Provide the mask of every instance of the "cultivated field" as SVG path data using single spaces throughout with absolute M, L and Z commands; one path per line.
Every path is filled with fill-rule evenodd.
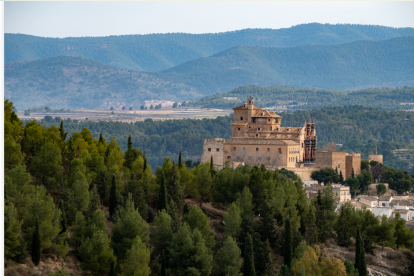
M 69 118 L 73 120 L 83 121 L 87 120 L 92 121 L 118 121 L 129 122 L 142 121 L 148 118 L 155 120 L 166 120 L 190 118 L 193 119 L 214 118 L 221 116 L 229 115 L 233 110 L 198 108 L 164 108 L 166 109 L 152 110 L 141 110 L 137 109 L 131 110 L 106 110 L 90 109 L 72 110 L 69 112 L 64 113 L 58 112 L 46 112 L 32 113 L 29 115 L 24 115 L 23 110 L 17 114 L 22 120 L 30 120 L 34 119 L 38 120 L 42 119 L 46 116 L 59 117 L 63 119 Z

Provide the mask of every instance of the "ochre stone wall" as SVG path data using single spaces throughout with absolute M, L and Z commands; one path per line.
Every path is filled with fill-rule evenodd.
M 356 154 L 352 155 L 353 154 L 347 154 L 346 159 L 346 175 L 345 179 L 347 179 L 351 177 L 352 175 L 352 167 L 354 170 L 354 175 L 355 177 L 360 174 L 361 174 L 361 156 L 360 154 Z
M 216 138 L 213 140 L 205 140 L 204 142 L 202 155 L 201 159 L 201 163 L 211 162 L 211 156 L 213 156 L 213 160 L 214 166 L 218 169 L 222 169 L 224 166 L 224 162 L 223 158 L 224 154 L 224 140 L 220 138 Z
M 371 161 L 376 161 L 382 164 L 383 164 L 383 155 L 379 155 L 369 154 L 368 160 Z

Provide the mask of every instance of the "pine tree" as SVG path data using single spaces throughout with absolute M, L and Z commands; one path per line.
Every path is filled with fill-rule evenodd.
M 248 217 L 243 217 L 245 218 L 242 218 L 241 230 L 240 232 L 239 239 L 240 243 L 243 243 L 245 238 L 248 235 L 246 234 L 253 235 L 254 231 L 254 223 L 252 218 Z M 244 250 L 244 248 L 241 249 Z
M 367 276 L 367 269 L 365 257 L 364 243 L 362 239 L 360 234 L 359 227 L 357 227 L 356 245 L 355 262 L 355 269 L 357 269 L 359 273 L 359 276 Z
M 166 276 L 166 262 L 165 253 L 163 249 L 162 254 L 162 258 L 161 271 L 160 275 L 162 276 Z
M 32 247 L 32 259 L 33 263 L 37 266 L 39 264 L 41 257 L 41 242 L 39 228 L 39 223 L 38 218 L 36 221 L 35 230 L 33 234 Z
M 145 197 L 145 193 L 142 187 L 142 183 L 140 182 L 136 179 L 134 174 L 131 174 L 131 178 L 128 182 L 127 184 L 126 191 L 127 193 L 131 193 L 135 206 L 138 210 L 144 220 L 147 220 L 148 216 L 147 206 L 146 204 Z
M 226 237 L 223 242 L 223 246 L 218 250 L 214 256 L 214 263 L 213 268 L 212 275 L 219 276 L 243 276 L 240 272 L 242 265 L 241 251 L 236 242 L 232 237 Z
M 244 249 L 244 255 L 243 274 L 245 276 L 256 276 L 254 260 L 254 256 L 252 239 L 250 235 L 251 234 L 247 234 L 245 238 Z
M 180 150 L 179 154 L 178 167 L 180 170 L 182 167 L 181 150 Z
M 283 236 L 284 236 L 283 246 L 283 250 L 284 264 L 290 267 L 293 257 L 293 245 L 292 232 L 290 219 L 289 217 L 285 219 Z
M 101 205 L 100 201 L 100 198 L 97 189 L 96 185 L 93 185 L 92 191 L 90 193 L 90 201 L 88 209 L 88 216 L 91 217 L 94 211 L 99 210 Z
M 110 192 L 109 203 L 109 212 L 111 219 L 115 215 L 115 211 L 118 204 L 117 199 L 116 189 L 116 185 L 115 176 L 112 176 L 112 183 Z
M 161 181 L 158 198 L 157 203 L 157 211 L 159 212 L 164 209 L 167 210 L 168 210 L 167 205 L 167 193 L 166 189 L 165 184 L 164 174 L 162 172 Z

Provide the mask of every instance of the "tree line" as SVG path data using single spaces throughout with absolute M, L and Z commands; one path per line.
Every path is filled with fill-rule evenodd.
M 413 142 L 414 138 L 413 133 L 409 130 L 414 128 L 414 116 L 413 112 L 395 111 L 389 111 L 359 106 L 347 106 L 343 107 L 329 107 L 304 111 L 296 111 L 292 113 L 278 113 L 282 118 L 282 126 L 302 127 L 310 119 L 315 120 L 316 132 L 318 139 L 318 149 L 332 142 L 343 145 L 337 148 L 338 151 L 357 152 L 362 153 L 362 159 L 368 159 L 368 154 L 377 152 L 384 155 L 384 165 L 401 170 L 414 170 L 409 167 L 409 162 L 398 158 L 391 151 L 395 149 L 414 148 Z M 201 155 L 204 139 L 222 138 L 227 139 L 231 138 L 231 123 L 233 123 L 233 115 L 201 120 L 194 119 L 155 121 L 149 118 L 135 123 L 78 121 L 69 119 L 64 120 L 65 128 L 70 134 L 75 131 L 80 133 L 86 126 L 91 132 L 93 137 L 97 139 L 101 133 L 106 140 L 114 137 L 124 152 L 127 148 L 128 137 L 131 133 L 133 146 L 137 148 L 145 148 L 147 159 L 153 168 L 162 163 L 165 156 L 177 160 L 179 152 L 182 148 L 184 158 L 190 158 L 196 161 Z M 46 116 L 42 123 L 46 126 L 59 126 L 61 119 L 57 117 Z

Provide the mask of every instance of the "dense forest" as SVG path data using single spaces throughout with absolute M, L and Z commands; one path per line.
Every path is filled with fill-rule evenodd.
M 336 45 L 304 45 L 286 48 L 247 46 L 237 46 L 211 56 L 190 61 L 160 72 L 165 75 L 172 77 L 175 81 L 179 81 L 196 88 L 204 94 L 223 93 L 242 85 L 281 85 L 328 89 L 346 90 L 356 86 L 367 85 L 388 82 L 409 81 L 413 80 L 414 68 L 414 50 L 412 46 L 414 42 L 414 36 L 410 37 L 402 37 L 379 41 L 359 41 Z
M 300 179 L 287 170 L 268 171 L 264 166 L 244 166 L 233 169 L 227 166 L 218 172 L 209 162 L 189 169 L 180 157 L 176 163 L 167 158 L 154 174 L 144 154 L 146 147 L 134 148 L 130 138 L 126 151 L 122 151 L 114 138 L 106 140 L 102 135 L 96 140 L 87 128 L 69 135 L 64 128 L 67 124 L 62 121 L 59 126 L 43 127 L 36 121 L 24 123 L 15 115 L 13 104 L 5 99 L 4 120 L 5 176 L 4 231 L 5 245 L 4 253 L 9 273 L 17 273 L 12 266 L 29 258 L 31 266 L 20 267 L 28 274 L 44 260 L 42 255 L 63 257 L 69 254 L 76 257 L 82 269 L 94 275 L 198 275 L 202 276 L 215 275 L 293 275 L 367 275 L 367 264 L 375 253 L 379 254 L 384 246 L 399 250 L 392 255 L 407 259 L 413 257 L 413 266 L 395 264 L 392 271 L 407 275 L 414 272 L 414 228 L 408 229 L 400 215 L 389 219 L 384 215 L 380 220 L 367 209 L 357 210 L 347 202 L 337 210 L 337 200 L 329 183 L 313 200 L 308 201 Z M 353 255 L 343 261 L 324 250 L 333 242 Z M 211 219 L 213 208 L 207 209 L 210 204 L 223 211 L 222 215 L 225 223 Z M 364 167 L 362 181 L 373 177 L 370 169 Z M 69 275 L 64 267 L 49 275 Z M 407 183 L 412 187 L 413 179 L 408 176 Z
M 246 45 L 268 47 L 290 47 L 300 45 L 328 45 L 345 43 L 360 40 L 381 40 L 404 36 L 414 36 L 414 28 L 395 28 L 382 26 L 339 24 L 335 25 L 313 23 L 294 26 L 290 28 L 278 29 L 250 29 L 221 33 L 199 34 L 172 33 L 166 34 L 132 35 L 101 37 L 46 38 L 20 34 L 5 34 L 5 63 L 32 60 L 62 55 L 78 56 L 123 69 L 139 71 L 157 71 L 164 70 L 188 61 L 209 56 L 238 45 Z
M 219 93 L 205 97 L 199 100 L 192 102 L 187 102 L 186 105 L 191 106 L 202 106 L 206 108 L 219 108 L 226 109 L 241 105 L 245 103 L 246 99 L 250 96 L 254 98 L 256 106 L 263 107 L 269 107 L 284 106 L 291 110 L 300 109 L 298 110 L 321 108 L 328 106 L 360 105 L 388 110 L 405 110 L 414 108 L 414 87 L 406 86 L 398 88 L 373 88 L 356 91 L 343 91 L 333 90 L 313 89 L 297 87 L 277 86 L 270 86 L 266 87 L 251 85 L 245 85 L 226 93 Z M 400 103 L 411 103 L 407 105 L 403 105 Z
M 414 148 L 414 133 L 409 130 L 414 129 L 414 113 L 401 111 L 388 111 L 358 106 L 346 106 L 344 107 L 333 107 L 304 111 L 296 111 L 292 113 L 279 113 L 282 118 L 282 126 L 290 126 L 299 127 L 311 119 L 315 121 L 316 131 L 318 139 L 318 148 L 333 142 L 344 145 L 337 149 L 341 151 L 362 153 L 362 158 L 368 159 L 368 153 L 374 153 L 377 146 L 378 153 L 384 155 L 384 165 L 399 169 L 410 170 L 408 160 L 401 160 L 392 154 L 391 150 L 405 148 Z M 134 123 L 108 122 L 73 121 L 70 119 L 64 120 L 65 128 L 70 134 L 75 131 L 80 133 L 85 127 L 90 130 L 96 140 L 100 134 L 109 141 L 113 136 L 123 150 L 127 150 L 127 140 L 131 133 L 133 147 L 145 149 L 148 162 L 154 168 L 162 163 L 165 156 L 177 160 L 180 149 L 185 158 L 191 158 L 195 160 L 201 156 L 204 139 L 222 138 L 227 139 L 231 138 L 231 125 L 234 117 L 225 116 L 214 119 L 193 119 L 158 121 L 150 119 Z M 61 119 L 47 116 L 41 123 L 48 127 L 53 125 L 59 126 Z
M 184 84 L 175 82 L 169 78 L 158 74 L 123 70 L 100 63 L 77 57 L 59 56 L 27 62 L 7 63 L 5 67 L 5 96 L 15 102 L 15 106 L 19 109 L 26 109 L 44 105 L 54 108 L 102 108 L 109 109 L 110 105 L 131 106 L 139 107 L 145 100 L 162 99 L 180 100 L 184 98 L 194 100 L 202 96 L 192 88 Z

